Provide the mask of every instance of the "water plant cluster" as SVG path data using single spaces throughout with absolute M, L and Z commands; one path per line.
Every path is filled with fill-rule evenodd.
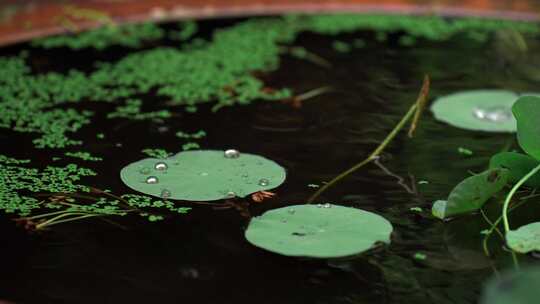
M 224 205 L 228 202 L 249 216 L 242 201 L 259 202 L 274 195 L 268 191 L 282 185 L 288 172 L 281 165 L 265 157 L 233 150 L 199 150 L 207 133 L 203 130 L 174 130 L 182 151 L 174 155 L 161 147 L 146 147 L 140 152 L 151 157 L 141 160 L 123 159 L 119 177 L 134 192 L 95 188 L 88 185 L 99 172 L 88 167 L 107 160 L 101 155 L 83 150 L 87 145 L 79 136 L 86 127 L 102 116 L 108 120 L 135 122 L 153 121 L 167 122 L 181 114 L 194 114 L 200 104 L 211 103 L 213 112 L 232 105 L 244 105 L 257 101 L 293 99 L 297 105 L 306 98 L 331 90 L 324 87 L 299 96 L 286 87 L 271 87 L 263 81 L 264 75 L 278 69 L 283 54 L 307 60 L 325 68 L 331 66 L 324 58 L 294 44 L 295 39 L 303 32 L 334 35 L 368 29 L 377 31 L 377 41 L 383 41 L 392 33 L 405 32 L 399 42 L 402 47 L 412 46 L 417 40 L 441 41 L 456 35 L 464 35 L 472 41 L 484 44 L 494 32 L 512 27 L 516 35 L 537 35 L 540 30 L 534 23 L 467 19 L 446 20 L 438 17 L 395 17 L 374 15 L 291 16 L 243 21 L 217 31 L 208 39 L 196 38 L 197 26 L 196 22 L 184 22 L 172 31 L 153 24 L 117 26 L 104 16 L 95 15 L 104 20 L 105 26 L 95 30 L 40 39 L 31 43 L 34 48 L 11 57 L 0 58 L 0 128 L 7 132 L 29 133 L 24 140 L 31 140 L 34 147 L 51 154 L 58 165 L 40 166 L 39 159 L 19 160 L 0 154 L 0 210 L 16 216 L 15 221 L 30 231 L 41 231 L 58 224 L 92 218 L 108 221 L 112 218 L 133 214 L 155 222 L 172 214 L 186 214 L 190 208 L 176 200 Z M 532 223 L 514 230 L 510 229 L 508 213 L 535 197 L 534 189 L 540 185 L 540 97 L 507 91 L 493 90 L 460 92 L 438 99 L 431 108 L 437 119 L 455 126 L 476 130 L 517 133 L 517 140 L 524 153 L 504 151 L 493 156 L 486 171 L 472 175 L 456 186 L 447 199 L 434 202 L 432 215 L 443 220 L 478 211 L 496 194 L 508 189 L 499 220 L 492 221 L 485 217 L 491 226 L 485 233 L 485 244 L 494 232 L 504 236 L 504 241 L 514 252 L 523 253 L 540 250 L 540 222 Z M 245 233 L 246 240 L 258 247 L 281 255 L 324 259 L 354 256 L 370 250 L 382 243 L 390 244 L 393 227 L 389 220 L 375 213 L 318 200 L 321 194 L 354 172 L 370 164 L 379 165 L 384 150 L 410 121 L 409 138 L 414 135 L 428 100 L 430 80 L 426 77 L 417 100 L 387 136 L 365 159 L 328 182 L 308 185 L 316 191 L 306 202 L 272 210 L 251 219 Z M 87 70 L 41 71 L 31 60 L 34 50 L 57 48 L 105 50 L 109 48 L 140 48 L 112 62 L 95 62 Z M 337 40 L 332 46 L 336 51 L 345 53 L 366 46 L 366 41 L 357 40 L 350 44 Z M 175 47 L 152 47 L 154 42 L 164 39 L 178 43 Z M 99 104 L 111 110 L 104 114 L 86 106 Z M 155 93 L 151 111 L 146 97 Z M 113 135 L 105 132 L 96 134 L 98 140 Z M 427 255 L 416 253 L 414 259 L 425 260 Z M 471 155 L 472 151 L 460 147 L 459 153 Z M 515 195 L 521 187 L 526 187 L 527 193 Z M 504 234 L 498 230 L 498 223 L 504 223 Z M 417 206 L 413 211 L 421 214 L 424 210 Z M 70 14 L 88 14 L 74 10 Z M 72 150 L 59 153 L 64 147 Z

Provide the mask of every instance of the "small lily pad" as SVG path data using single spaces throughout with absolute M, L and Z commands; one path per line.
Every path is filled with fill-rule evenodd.
M 472 90 L 452 94 L 439 98 L 432 104 L 431 109 L 436 119 L 457 127 L 465 129 L 492 132 L 516 132 L 516 121 L 512 114 L 511 108 L 519 96 L 513 92 L 504 90 Z
M 335 258 L 356 255 L 373 248 L 377 242 L 390 243 L 390 238 L 393 228 L 389 221 L 377 214 L 354 208 L 328 204 L 315 205 L 307 204 L 305 205 L 295 205 L 268 211 L 261 216 L 252 219 L 245 233 L 246 239 L 253 245 L 275 253 L 288 256 L 320 258 Z
M 540 97 L 534 96 L 523 96 L 516 102 L 512 109 L 513 113 L 517 120 L 518 142 L 522 149 L 528 154 L 540 161 Z
M 495 168 L 499 167 L 508 169 L 510 171 L 509 180 L 510 183 L 516 183 L 533 169 L 540 164 L 539 161 L 527 155 L 515 152 L 502 152 L 493 156 L 490 160 L 490 168 Z M 529 187 L 535 188 L 540 186 L 540 173 L 537 173 L 528 179 L 524 184 Z
M 456 186 L 451 192 L 447 200 L 440 200 L 435 202 L 432 208 L 432 213 L 436 218 L 445 219 L 450 217 L 475 211 L 481 208 L 488 199 L 494 194 L 501 190 L 507 183 L 509 176 L 509 170 L 502 168 L 493 168 L 476 175 L 471 176 L 465 179 Z
M 286 175 L 285 169 L 276 163 L 261 156 L 239 152 L 235 150 L 220 151 L 216 150 L 197 150 L 195 151 L 184 151 L 168 158 L 148 158 L 129 164 L 121 170 L 120 175 L 123 182 L 129 187 L 137 191 L 150 195 L 167 199 L 199 201 L 209 201 L 235 197 L 243 197 L 256 192 L 276 188 L 285 181 Z
M 540 222 L 536 222 L 525 225 L 521 227 L 516 230 L 511 230 L 506 233 L 506 239 L 508 247 L 515 251 L 519 253 L 526 253 L 534 251 L 540 251 Z
M 517 271 L 513 271 L 505 273 L 488 281 L 484 289 L 480 304 L 526 304 L 537 303 L 540 289 L 540 267 L 530 267 Z

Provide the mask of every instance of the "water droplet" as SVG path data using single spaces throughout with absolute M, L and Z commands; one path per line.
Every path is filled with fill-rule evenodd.
M 259 180 L 258 184 L 261 186 L 268 186 L 270 183 L 268 179 L 263 178 Z
M 161 195 L 160 193 L 161 198 L 166 199 L 170 198 L 171 197 L 171 193 L 168 189 L 164 189 L 161 191 Z
M 323 208 L 331 208 L 331 204 L 327 203 L 326 202 L 323 206 Z
M 156 184 L 160 181 L 159 180 L 156 176 L 151 176 L 147 177 L 145 182 L 148 184 Z
M 288 213 L 292 215 L 293 213 L 294 215 L 296 211 L 295 210 L 295 209 L 291 208 L 287 210 Z
M 247 174 L 242 174 L 241 176 L 242 178 L 246 178 L 250 176 Z
M 139 172 L 140 173 L 144 175 L 146 175 L 150 173 L 150 168 L 146 167 L 144 167 L 140 169 Z
M 240 152 L 237 150 L 233 149 L 229 149 L 224 152 L 225 159 L 226 158 L 236 158 L 240 157 Z
M 496 123 L 505 122 L 511 120 L 512 114 L 509 108 L 505 107 L 497 106 L 499 107 L 493 107 L 485 108 L 477 107 L 473 109 L 473 116 L 478 119 Z
M 207 176 L 210 175 L 206 172 L 202 172 L 201 171 L 200 176 Z
M 284 218 L 282 218 L 281 221 L 283 223 L 287 223 L 287 220 Z
M 321 208 L 324 206 L 321 204 L 317 204 L 317 208 Z
M 154 169 L 158 170 L 159 171 L 164 171 L 168 169 L 168 165 L 164 162 L 159 162 L 154 165 Z
M 235 198 L 237 196 L 235 192 L 233 191 L 229 191 L 228 193 L 227 191 L 226 198 Z

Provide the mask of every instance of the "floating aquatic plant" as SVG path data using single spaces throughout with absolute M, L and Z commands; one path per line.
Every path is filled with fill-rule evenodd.
M 393 229 L 391 223 L 377 214 L 358 209 L 325 203 L 321 204 L 294 205 L 267 211 L 262 215 L 252 219 L 245 233 L 246 239 L 253 245 L 278 254 L 289 256 L 319 258 L 336 258 L 356 255 L 373 248 L 379 243 L 390 243 L 390 236 Z
M 501 152 L 491 157 L 489 167 L 492 168 L 505 168 L 509 170 L 509 182 L 513 184 L 517 183 L 524 176 L 533 169 L 540 164 L 540 162 L 534 158 L 525 154 L 520 153 L 516 152 Z M 540 187 L 540 174 L 536 174 L 523 183 L 524 185 L 533 188 Z
M 492 195 L 500 191 L 507 183 L 509 176 L 509 170 L 501 168 L 494 168 L 467 178 L 457 185 L 451 192 L 447 200 L 440 200 L 435 202 L 432 208 L 432 213 L 436 218 L 445 219 L 458 215 L 468 213 L 479 210 Z
M 286 175 L 285 169 L 273 161 L 257 155 L 240 152 L 232 149 L 227 151 L 208 150 L 184 151 L 165 159 L 161 158 L 148 158 L 129 164 L 121 170 L 120 175 L 123 182 L 132 189 L 150 195 L 168 199 L 198 201 L 209 201 L 237 197 L 244 197 L 250 194 L 275 188 L 284 182 Z
M 522 226 L 515 230 L 511 230 L 506 233 L 506 240 L 508 247 L 515 251 L 519 253 L 528 253 L 534 251 L 540 251 L 540 222 L 535 222 Z
M 519 97 L 512 106 L 512 112 L 517 122 L 517 137 L 519 146 L 526 154 L 514 152 L 502 152 L 495 155 L 490 160 L 490 169 L 480 174 L 467 178 L 462 182 L 451 192 L 447 201 L 438 201 L 434 203 L 432 210 L 434 216 L 442 218 L 478 210 L 494 194 L 502 189 L 508 181 L 513 184 L 504 201 L 500 218 L 492 223 L 482 211 L 483 218 L 492 226 L 485 234 L 484 245 L 484 250 L 488 256 L 487 240 L 493 231 L 498 231 L 513 251 L 523 253 L 539 249 L 540 222 L 531 223 L 516 230 L 511 230 L 508 217 L 509 210 L 516 208 L 525 202 L 529 197 L 522 198 L 521 204 L 517 203 L 510 209 L 510 205 L 513 197 L 521 186 L 537 187 L 539 182 L 540 162 L 540 97 L 531 95 Z M 498 230 L 497 225 L 502 221 L 504 228 L 504 234 Z M 515 268 L 519 267 L 516 255 L 512 252 Z
M 514 103 L 517 99 L 518 95 L 512 92 L 503 90 L 475 90 L 456 93 L 441 97 L 433 102 L 431 109 L 436 119 L 442 121 L 459 128 L 492 132 L 516 132 L 516 121 L 512 115 L 511 108 Z

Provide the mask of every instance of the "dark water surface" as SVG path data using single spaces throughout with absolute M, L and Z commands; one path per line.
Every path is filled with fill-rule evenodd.
M 416 184 L 418 193 L 410 193 L 372 163 L 322 195 L 318 200 L 360 208 L 380 214 L 392 222 L 395 228 L 392 244 L 356 259 L 335 261 L 295 259 L 269 253 L 250 245 L 243 236 L 248 220 L 233 209 L 219 210 L 197 205 L 186 215 L 174 215 L 161 222 L 147 223 L 135 216 L 118 219 L 127 231 L 96 219 L 60 225 L 43 234 L 28 234 L 4 216 L 0 219 L 0 297 L 19 303 L 416 303 L 477 303 L 483 281 L 494 273 L 492 267 L 502 269 L 511 266 L 499 240 L 491 242 L 496 260 L 487 259 L 482 252 L 480 231 L 488 227 L 479 215 L 466 216 L 447 223 L 431 218 L 429 211 L 433 201 L 445 198 L 450 190 L 472 170 L 477 172 L 487 166 L 489 157 L 513 140 L 513 135 L 480 133 L 457 129 L 434 120 L 427 110 L 415 138 L 409 140 L 403 132 L 387 149 L 382 162 L 388 169 L 405 178 L 407 183 L 424 180 L 429 184 Z M 94 122 L 75 134 L 85 139 L 84 150 L 103 157 L 105 161 L 90 165 L 100 174 L 84 180 L 85 184 L 127 192 L 119 177 L 119 170 L 127 164 L 142 158 L 141 149 L 154 146 L 175 152 L 181 149 L 175 130 L 194 131 L 204 128 L 208 136 L 199 142 L 204 149 L 234 148 L 275 160 L 288 169 L 288 180 L 275 191 L 278 197 L 250 207 L 251 214 L 258 215 L 267 210 L 291 204 L 303 203 L 315 190 L 306 185 L 325 182 L 367 156 L 396 124 L 415 99 L 424 73 L 432 75 L 432 98 L 460 90 L 484 88 L 502 88 L 520 91 L 538 91 L 538 85 L 512 65 L 498 59 L 491 44 L 477 44 L 460 35 L 444 42 L 419 41 L 409 48 L 398 44 L 399 33 L 390 36 L 388 41 L 378 42 L 371 31 L 329 37 L 307 33 L 300 35 L 294 45 L 303 47 L 332 62 L 333 68 L 327 68 L 283 54 L 280 69 L 265 77 L 265 82 L 272 87 L 289 87 L 299 93 L 323 86 L 332 86 L 335 91 L 307 100 L 300 109 L 277 100 L 227 108 L 215 113 L 210 112 L 210 106 L 201 106 L 196 114 L 183 113 L 162 123 L 107 120 L 104 116 L 114 105 L 96 105 Z M 96 60 L 116 60 L 130 51 L 117 47 L 103 52 L 84 51 L 73 53 L 66 50 L 31 50 L 30 60 L 37 72 L 52 70 L 64 71 L 72 67 L 85 70 Z M 28 134 L 18 134 L 1 129 L 2 153 L 23 159 L 36 152 Z M 366 47 L 342 54 L 331 48 L 334 40 L 351 41 L 356 38 L 366 39 Z M 514 213 L 513 226 L 527 222 L 536 210 L 526 206 Z M 146 96 L 145 110 L 161 109 L 154 96 Z M 229 22 L 204 21 L 202 32 Z M 465 156 L 457 153 L 460 146 L 475 151 L 473 156 Z M 16 54 L 24 45 L 2 50 L 3 55 Z M 47 162 L 47 150 L 38 150 L 43 156 L 31 158 Z M 499 208 L 495 203 L 489 215 L 495 219 Z M 95 133 L 106 132 L 105 140 L 95 140 Z M 426 254 L 428 259 L 418 260 L 413 257 L 418 252 Z M 410 211 L 410 207 L 423 207 L 424 213 Z M 530 41 L 533 49 L 538 41 Z M 158 130 L 166 125 L 169 131 Z

